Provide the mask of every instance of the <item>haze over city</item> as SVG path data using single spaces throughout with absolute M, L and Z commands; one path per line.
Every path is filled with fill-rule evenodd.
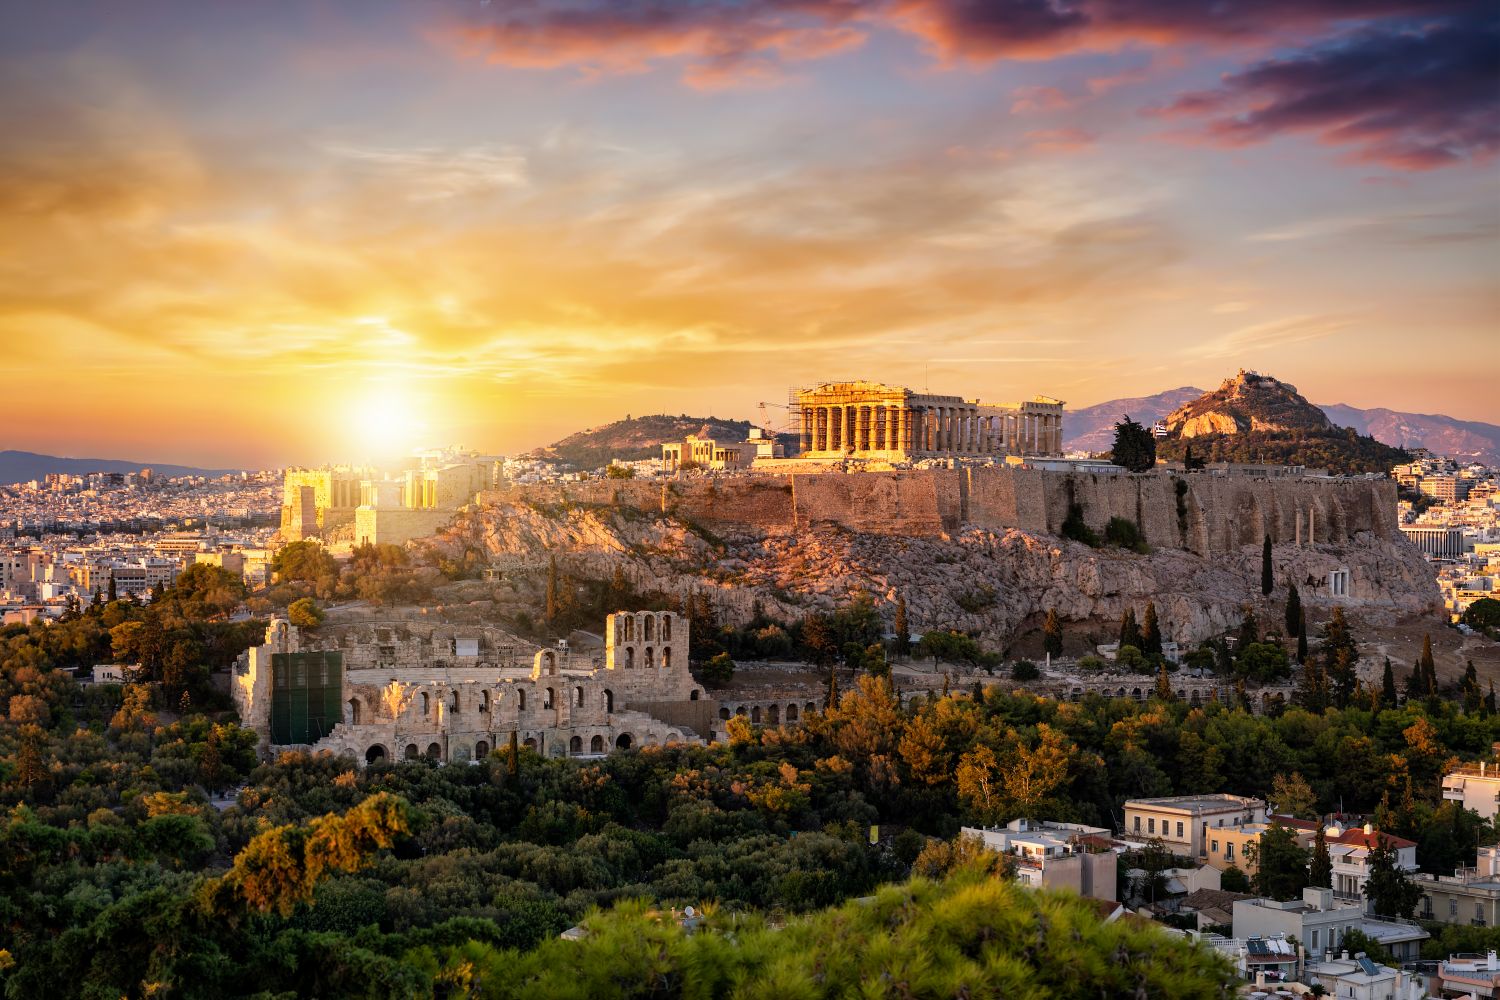
M 682 412 L 753 418 L 756 403 L 825 377 L 868 377 L 1003 400 L 1043 391 L 1076 407 L 1186 385 L 1209 387 L 1242 366 L 1274 372 L 1311 399 L 1498 421 L 1496 22 L 1489 4 L 1387 0 L 1182 4 L 1092 0 L 1069 7 L 934 0 L 662 3 L 430 1 L 350 4 L 6 3 L 0 9 L 0 227 L 0 337 L 9 374 L 7 443 L 36 451 L 258 468 L 451 441 L 511 453 L 629 413 Z

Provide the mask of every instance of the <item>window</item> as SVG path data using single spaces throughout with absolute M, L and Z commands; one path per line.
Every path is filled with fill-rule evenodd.
M 1314 928 L 1311 932 L 1311 948 L 1314 953 L 1318 952 L 1320 944 L 1320 931 Z
M 1217 853 L 1219 850 L 1219 841 L 1215 839 L 1211 841 L 1211 849 L 1213 853 Z
M 1458 911 L 1458 903 L 1457 898 L 1449 898 L 1449 910 L 1450 916 L 1456 916 Z
M 1184 835 L 1184 826 L 1183 822 L 1179 821 L 1176 824 L 1176 836 L 1181 839 Z
M 1141 819 L 1139 815 L 1134 817 L 1134 831 L 1138 833 L 1140 832 L 1141 824 Z
M 1156 821 L 1153 817 L 1148 820 L 1148 832 L 1153 834 L 1155 833 Z
M 1234 860 L 1234 842 L 1226 842 L 1225 849 L 1225 857 L 1229 862 Z

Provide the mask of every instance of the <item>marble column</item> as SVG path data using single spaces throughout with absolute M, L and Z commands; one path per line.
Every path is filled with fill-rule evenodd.
M 811 430 L 812 408 L 808 407 L 801 408 L 801 420 L 802 424 L 801 433 L 801 450 L 805 453 L 811 451 L 813 443 Z

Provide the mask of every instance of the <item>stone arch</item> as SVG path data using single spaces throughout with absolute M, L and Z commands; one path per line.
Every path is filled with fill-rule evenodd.
M 380 744 L 374 744 L 368 748 L 365 755 L 366 764 L 373 764 L 385 761 L 387 756 L 384 746 Z
M 1142 689 L 1138 687 L 1132 689 L 1131 696 L 1136 700 L 1143 700 L 1143 696 Z
M 459 691 L 451 691 L 449 708 L 450 712 L 456 713 L 460 711 L 460 700 Z
M 672 637 L 672 617 L 671 613 L 663 613 L 661 616 L 661 639 L 664 641 L 671 641 Z
M 535 751 L 538 745 L 536 738 L 529 737 L 523 741 L 523 746 L 528 749 Z
M 575 692 L 574 703 L 576 707 L 580 708 L 584 707 L 585 692 L 583 686 L 575 686 Z
M 809 701 L 805 704 L 804 709 L 806 713 L 815 713 L 817 709 L 814 702 Z
M 576 755 L 582 753 L 583 745 L 582 737 L 574 734 L 569 741 L 569 750 L 570 754 Z
M 556 675 L 558 671 L 558 658 L 556 653 L 551 650 L 546 650 L 544 654 L 543 662 L 546 673 L 550 675 Z
M 690 691 L 689 701 L 696 701 L 700 700 L 700 690 L 695 688 Z
M 609 714 L 614 712 L 614 697 L 611 689 L 605 689 L 602 693 L 605 713 Z
M 659 743 L 656 734 L 652 733 L 648 733 L 645 738 L 642 745 L 645 746 L 655 746 Z
M 490 711 L 492 702 L 491 697 L 491 693 L 487 688 L 481 692 L 479 710 L 483 713 L 487 713 Z
M 721 707 L 718 712 L 720 720 L 728 720 L 731 715 L 729 707 Z
M 346 718 L 349 725 L 361 725 L 361 705 L 359 699 L 355 698 L 351 698 L 346 704 L 348 710 Z
M 655 635 L 655 621 L 654 616 L 648 614 L 643 616 L 643 639 L 646 641 L 654 641 Z
M 475 760 L 484 760 L 489 754 L 490 750 L 490 746 L 487 741 L 480 740 L 476 743 L 474 753 Z
M 421 710 L 424 717 L 430 715 L 430 695 L 425 691 L 421 693 Z
M 767 722 L 772 725 L 776 725 L 780 723 L 780 705 L 773 704 L 768 707 L 766 715 Z
M 625 650 L 625 658 L 624 665 L 625 669 L 633 669 L 635 665 L 635 651 L 632 647 Z
M 742 705 L 735 708 L 735 715 L 742 717 L 747 716 L 746 708 Z
M 681 734 L 675 731 L 669 731 L 666 736 L 664 743 L 668 744 L 681 742 Z
M 661 667 L 663 670 L 670 669 L 671 663 L 671 651 L 670 647 L 663 647 L 661 651 Z
M 549 687 L 545 689 L 545 696 L 543 710 L 552 710 L 556 708 L 556 692 L 554 688 Z
M 518 711 L 524 712 L 526 709 L 526 693 L 525 689 L 518 689 Z
M 1082 687 L 1074 686 L 1070 692 L 1070 700 L 1075 701 L 1081 701 L 1084 693 Z
M 1201 694 L 1200 690 L 1195 688 L 1190 692 L 1189 699 L 1190 705 L 1197 706 L 1201 704 Z
M 655 657 L 653 648 L 648 646 L 644 649 L 643 667 L 648 670 L 656 667 Z
M 1186 694 L 1185 689 L 1178 689 L 1176 693 L 1177 700 L 1186 701 Z
M 798 706 L 794 703 L 789 703 L 786 709 L 785 718 L 787 722 L 793 722 L 798 721 Z
M 761 724 L 762 714 L 759 706 L 753 706 L 750 713 L 750 719 L 753 724 Z
M 442 761 L 442 749 L 439 743 L 435 742 L 430 742 L 426 750 L 425 755 L 430 761 Z
M 625 641 L 630 642 L 635 641 L 635 615 L 626 615 L 625 620 Z
M 627 750 L 631 748 L 633 739 L 630 733 L 622 733 L 616 740 L 616 748 L 623 750 Z
M 1123 686 L 1119 688 L 1116 696 L 1120 698 L 1125 698 L 1127 693 L 1126 690 Z
M 602 736 L 596 734 L 591 738 L 590 745 L 590 753 L 604 753 L 604 740 Z
M 418 759 L 420 755 L 420 751 L 418 747 L 414 742 L 406 746 L 404 752 L 404 758 L 407 760 L 414 760 Z

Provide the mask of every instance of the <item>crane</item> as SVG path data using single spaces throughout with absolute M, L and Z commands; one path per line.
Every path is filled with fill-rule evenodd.
M 790 410 L 794 408 L 786 404 L 762 401 L 757 404 L 760 416 L 760 424 L 764 431 L 774 439 L 778 431 L 771 425 L 767 411 L 767 407 L 774 407 L 785 410 Z

